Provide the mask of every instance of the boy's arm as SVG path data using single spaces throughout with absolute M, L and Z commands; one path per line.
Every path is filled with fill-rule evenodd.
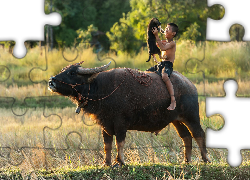
M 175 45 L 175 44 L 172 40 L 171 42 L 164 45 L 161 41 L 159 37 L 158 38 L 158 33 L 156 36 L 156 41 L 158 44 L 161 50 L 161 51 L 165 51 L 174 47 Z
M 167 44 L 166 40 L 161 40 L 162 44 L 165 45 Z M 158 43 L 156 42 L 157 47 L 159 47 Z
M 153 56 L 155 62 L 158 64 L 161 63 L 155 58 L 157 57 Z
M 154 31 L 152 31 L 156 38 L 156 43 L 157 41 L 159 48 L 160 46 L 161 51 L 167 51 L 165 50 L 170 49 L 174 47 L 175 45 L 176 44 L 172 41 L 173 42 L 168 43 L 165 45 L 164 46 L 160 39 L 158 35 L 158 31 L 155 27 L 153 30 Z

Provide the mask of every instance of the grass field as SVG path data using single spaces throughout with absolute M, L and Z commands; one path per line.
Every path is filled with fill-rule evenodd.
M 212 162 L 211 164 L 205 165 L 201 160 L 200 152 L 195 142 L 193 142 L 192 163 L 188 165 L 182 164 L 183 158 L 183 149 L 181 140 L 172 125 L 167 126 L 157 137 L 151 133 L 132 131 L 127 132 L 126 144 L 124 152 L 125 160 L 128 165 L 121 169 L 108 169 L 101 166 L 103 162 L 103 145 L 100 127 L 96 125 L 90 118 L 83 115 L 75 115 L 73 106 L 66 108 L 46 108 L 28 109 L 25 115 L 18 117 L 13 115 L 11 109 L 0 109 L 1 113 L 1 121 L 2 125 L 0 129 L 1 134 L 0 165 L 4 176 L 7 169 L 11 169 L 6 173 L 12 176 L 20 174 L 24 177 L 32 172 L 36 175 L 55 178 L 64 177 L 76 179 L 80 177 L 88 178 L 98 177 L 104 179 L 108 177 L 118 179 L 123 179 L 139 177 L 142 179 L 170 178 L 168 177 L 176 178 L 203 179 L 208 176 L 216 179 L 214 173 L 219 177 L 228 177 L 232 178 L 241 176 L 247 178 L 247 173 L 246 168 L 249 168 L 249 151 L 242 151 L 243 163 L 239 168 L 231 168 L 227 163 L 227 150 L 223 149 L 212 149 L 208 148 L 208 155 Z M 219 116 L 215 116 L 208 119 L 205 115 L 205 101 L 200 101 L 200 107 L 201 124 L 204 130 L 208 127 L 214 129 L 220 129 L 223 125 L 223 119 Z M 114 161 L 116 152 L 114 143 L 113 142 L 112 158 Z M 17 113 L 23 112 L 23 109 L 13 109 Z M 2 147 L 9 147 L 12 149 L 7 149 Z M 8 158 L 8 153 L 12 154 Z M 44 169 L 51 170 L 45 172 Z M 243 171 L 240 175 L 238 171 Z
M 212 162 L 209 166 L 201 163 L 200 151 L 194 141 L 193 146 L 192 165 L 181 165 L 183 158 L 183 151 L 182 142 L 172 125 L 167 126 L 157 137 L 151 133 L 132 131 L 127 133 L 125 152 L 125 160 L 129 165 L 119 169 L 108 169 L 100 166 L 103 162 L 103 145 L 100 127 L 89 117 L 82 114 L 78 115 L 74 112 L 76 107 L 69 99 L 51 94 L 47 89 L 47 82 L 50 76 L 57 74 L 63 67 L 77 62 L 84 61 L 82 66 L 87 67 L 101 66 L 112 60 L 111 68 L 118 67 L 129 67 L 144 70 L 152 66 L 154 62 L 146 63 L 148 57 L 147 51 L 143 50 L 137 55 L 120 54 L 116 55 L 102 52 L 98 55 L 104 60 L 100 61 L 92 49 L 66 49 L 63 53 L 60 49 L 45 53 L 44 49 L 35 48 L 28 50 L 27 56 L 23 59 L 16 59 L 4 49 L 0 49 L 0 118 L 1 122 L 0 133 L 0 158 L 1 178 L 8 177 L 13 179 L 19 175 L 23 177 L 31 172 L 35 172 L 34 176 L 39 176 L 57 179 L 62 179 L 82 177 L 89 179 L 133 179 L 138 176 L 142 179 L 207 179 L 203 177 L 212 177 L 219 176 L 223 179 L 240 179 L 237 173 L 241 172 L 242 177 L 249 177 L 249 173 L 245 172 L 249 165 L 249 151 L 242 151 L 243 159 L 243 165 L 237 169 L 230 168 L 227 164 L 227 149 L 208 149 L 208 154 Z M 210 42 L 196 45 L 186 42 L 178 42 L 177 47 L 176 61 L 173 67 L 194 82 L 199 94 L 201 124 L 203 129 L 210 128 L 217 130 L 223 127 L 224 121 L 221 116 L 206 117 L 205 108 L 205 96 L 225 96 L 223 85 L 225 79 L 232 78 L 236 79 L 238 83 L 238 96 L 249 96 L 250 83 L 249 78 L 249 43 L 243 42 L 218 43 Z M 201 63 L 193 58 L 204 59 L 204 47 L 206 48 L 205 55 L 205 60 Z M 113 144 L 112 158 L 115 159 L 115 144 Z M 46 171 L 42 169 L 48 169 L 53 171 Z M 189 171 L 184 171 L 185 167 Z
M 20 85 L 26 85 L 32 83 L 29 81 L 36 82 L 43 80 L 47 81 L 52 76 L 56 74 L 64 67 L 77 62 L 84 61 L 82 65 L 84 67 L 94 67 L 103 65 L 111 61 L 111 68 L 118 67 L 136 68 L 144 71 L 154 64 L 153 62 L 147 63 L 145 62 L 148 58 L 147 50 L 142 50 L 136 55 L 124 53 L 116 55 L 108 52 L 100 52 L 97 56 L 92 49 L 75 48 L 62 50 L 54 50 L 50 52 L 45 51 L 45 49 L 34 48 L 28 50 L 27 55 L 22 59 L 15 59 L 6 49 L 0 49 L 1 60 L 0 63 L 0 80 L 8 84 L 13 84 L 13 81 Z M 180 72 L 192 80 L 197 81 L 203 80 L 201 71 L 209 82 L 218 80 L 219 79 L 223 80 L 225 78 L 235 78 L 244 80 L 249 77 L 249 71 L 250 63 L 249 59 L 250 55 L 250 42 L 230 42 L 226 43 L 216 42 L 202 42 L 196 45 L 185 41 L 177 42 L 176 59 L 174 65 L 174 69 Z
M 25 174 L 18 170 L 6 171 L 2 171 L 0 174 L 1 179 L 23 179 L 27 178 L 34 179 L 52 179 L 57 180 L 68 179 L 72 179 L 76 180 L 81 179 L 100 179 L 105 180 L 109 179 L 120 180 L 134 179 L 149 180 L 156 180 L 160 179 L 164 180 L 183 179 L 193 179 L 212 180 L 245 179 L 249 179 L 249 165 L 241 166 L 237 168 L 233 168 L 225 164 L 215 164 L 207 166 L 208 165 L 202 164 L 176 165 L 164 163 L 145 163 L 141 164 L 134 164 L 126 165 L 121 168 L 112 168 L 96 166 L 87 166 L 73 169 L 69 168 L 59 169 L 51 171 L 39 170 L 41 171 L 35 171 Z

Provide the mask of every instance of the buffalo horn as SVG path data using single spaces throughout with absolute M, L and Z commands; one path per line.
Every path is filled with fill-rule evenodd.
M 79 67 L 77 71 L 79 74 L 93 74 L 101 72 L 107 69 L 111 63 L 111 60 L 108 64 L 100 67 L 92 68 L 85 68 Z
M 80 62 L 75 64 L 77 67 L 77 65 L 81 65 L 84 61 L 82 61 Z

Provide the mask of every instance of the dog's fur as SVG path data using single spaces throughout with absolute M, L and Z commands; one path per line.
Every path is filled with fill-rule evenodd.
M 149 23 L 148 25 L 147 32 L 147 48 L 148 46 L 149 59 L 145 62 L 149 62 L 151 58 L 151 55 L 158 54 L 161 59 L 162 59 L 161 55 L 161 51 L 156 45 L 156 39 L 152 31 L 152 30 L 155 26 L 158 30 L 158 32 L 160 32 L 164 33 L 164 30 L 160 29 L 159 27 L 161 24 L 157 18 L 152 18 Z

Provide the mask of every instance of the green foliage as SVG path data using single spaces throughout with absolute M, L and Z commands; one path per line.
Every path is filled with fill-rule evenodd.
M 151 0 L 126 0 L 122 1 L 110 0 L 91 0 L 87 1 L 75 0 L 67 0 L 63 1 L 57 0 L 52 0 L 52 10 L 60 13 L 62 17 L 62 21 L 61 25 L 57 27 L 53 27 L 54 31 L 54 39 L 58 42 L 65 46 L 70 46 L 75 45 L 75 40 L 79 35 L 80 31 L 88 31 L 88 27 L 91 25 L 98 28 L 98 30 L 104 32 L 108 35 L 110 43 L 103 43 L 108 40 L 104 38 L 100 40 L 107 48 L 111 45 L 111 49 L 119 52 L 138 53 L 140 49 L 146 45 L 147 33 L 146 33 L 148 24 L 151 18 L 156 17 L 162 22 L 162 26 L 164 29 L 168 22 L 175 22 L 179 27 L 179 34 L 176 39 L 187 39 L 193 41 L 205 40 L 206 30 L 206 25 L 207 17 L 215 19 L 220 19 L 224 14 L 224 7 L 217 5 L 208 8 L 206 0 L 195 1 L 193 0 L 182 0 L 178 1 L 174 0 L 159 0 L 155 1 Z M 45 12 L 50 14 L 50 0 L 45 0 Z M 87 40 L 91 38 L 86 36 Z M 164 37 L 162 34 L 162 40 Z
M 209 8 L 208 13 L 208 17 L 215 20 L 220 20 L 222 17 L 223 19 L 223 17 L 225 13 L 225 8 L 224 10 L 223 6 L 216 4 L 210 7 Z
M 60 25 L 56 27 L 53 27 L 54 34 L 55 40 L 63 45 L 68 47 L 74 45 L 75 40 L 78 35 L 76 31 L 80 29 L 85 30 L 92 24 L 100 30 L 104 32 L 109 30 L 112 25 L 116 22 L 122 17 L 122 12 L 127 13 L 130 9 L 129 0 L 120 1 L 112 0 L 91 0 L 87 1 L 77 0 L 63 0 L 65 1 L 57 0 L 52 0 L 52 12 L 57 11 L 62 17 L 62 21 Z M 49 14 L 50 12 L 49 6 L 51 1 L 47 0 L 45 2 L 45 13 Z
M 42 170 L 36 172 L 38 179 L 42 178 L 59 180 L 60 179 L 236 179 L 248 179 L 249 175 L 249 165 L 241 165 L 240 167 L 236 168 L 231 167 L 226 164 L 206 164 L 200 163 L 198 164 L 181 165 L 171 164 L 144 164 L 126 165 L 120 168 L 100 167 L 87 166 L 74 169 L 60 169 L 48 171 Z M 6 171 L 5 169 L 0 175 L 1 179 L 23 179 L 30 178 L 30 174 L 26 177 L 21 177 L 21 170 L 10 171 L 12 170 Z
M 206 0 L 196 1 L 190 1 L 162 0 L 158 1 L 146 0 L 130 0 L 131 11 L 125 15 L 119 20 L 128 24 L 132 29 L 133 33 L 130 34 L 132 41 L 140 41 L 141 45 L 145 45 L 147 38 L 147 27 L 149 22 L 151 18 L 155 17 L 159 19 L 162 24 L 163 29 L 170 21 L 176 23 L 179 27 L 179 34 L 176 38 L 187 39 L 192 41 L 196 41 L 205 40 L 206 28 L 206 23 L 208 14 L 208 10 L 206 6 Z M 111 42 L 113 49 L 119 48 L 124 43 L 121 41 L 119 42 Z M 125 51 L 132 52 L 124 47 L 123 50 Z M 112 27 L 110 31 L 113 31 Z M 162 40 L 164 37 L 162 34 Z M 135 48 L 135 53 L 137 50 Z
M 245 32 L 243 26 L 239 25 L 240 24 L 236 24 L 232 26 L 229 31 L 231 41 L 243 41 L 243 37 Z
M 87 30 L 80 29 L 79 28 L 76 32 L 78 36 L 77 39 L 80 44 L 80 46 L 89 46 L 92 39 L 92 37 L 91 32 L 98 31 L 98 28 L 96 27 L 92 24 L 90 26 L 89 25 Z
M 180 39 L 194 41 L 194 42 L 198 40 L 201 35 L 201 34 L 198 29 L 199 28 L 201 27 L 195 22 L 189 26 L 185 32 L 184 31 Z
M 54 27 L 54 32 L 55 40 L 58 41 L 62 42 L 62 44 L 68 47 L 73 45 L 75 40 L 77 36 L 76 30 L 80 29 L 82 27 L 86 28 L 89 24 L 94 24 L 96 15 L 96 10 L 94 6 L 90 3 L 88 3 L 85 1 L 77 1 L 67 0 L 65 1 L 53 0 L 52 6 L 53 6 L 52 12 L 53 11 L 59 12 L 62 17 L 62 21 L 60 25 L 58 27 Z M 49 6 L 49 0 L 45 5 Z M 47 9 L 46 13 L 49 13 Z
M 68 28 L 64 28 L 62 29 L 58 32 L 56 37 L 55 38 L 58 42 L 62 42 L 61 44 L 68 47 L 71 46 L 75 45 L 74 44 L 74 41 L 76 36 L 76 32 L 72 29 Z
M 133 29 L 129 26 L 129 22 L 126 19 L 124 14 L 124 17 L 119 20 L 119 22 L 115 23 L 111 29 L 110 28 L 110 32 L 107 32 L 107 35 L 111 42 L 111 47 L 109 48 L 116 51 L 120 54 L 121 52 L 132 53 L 138 51 L 141 46 L 141 42 L 136 39 L 135 36 Z
M 236 73 L 238 78 L 245 79 L 249 79 L 249 75 L 250 63 L 249 59 L 250 53 L 250 42 L 239 42 L 235 41 L 231 42 L 213 42 L 211 41 L 199 43 L 194 43 L 182 40 L 184 41 L 178 41 L 174 67 L 174 69 L 191 79 L 195 79 L 203 76 L 197 72 L 204 71 L 207 78 L 236 78 Z M 128 29 L 129 27 L 122 23 L 114 28 L 113 41 L 123 41 L 124 43 L 120 48 L 118 43 L 114 43 L 120 50 L 118 55 L 112 54 L 110 51 L 108 54 L 104 54 L 103 57 L 110 57 L 116 61 L 111 63 L 111 68 L 118 67 L 138 68 L 143 71 L 154 65 L 153 60 L 149 63 L 144 62 L 148 59 L 148 54 L 147 49 L 141 48 L 136 54 L 128 51 L 123 52 L 125 48 L 131 48 L 128 50 L 133 51 L 138 48 L 136 45 L 137 41 L 128 40 L 131 33 Z M 37 47 L 32 49 L 24 58 L 17 61 L 9 52 L 4 49 L 0 49 L 1 58 L 5 61 L 0 61 L 0 65 L 3 65 L 0 70 L 0 80 L 3 80 L 10 75 L 5 66 L 9 68 L 10 72 L 19 72 L 14 75 L 12 74 L 15 81 L 24 84 L 30 83 L 29 74 L 30 67 L 46 67 L 44 56 L 40 56 L 40 49 Z M 62 68 L 70 64 L 69 62 L 64 60 L 62 56 L 62 50 L 54 50 L 48 53 L 48 64 L 56 64 L 56 66 L 49 66 L 48 70 L 35 73 L 31 75 L 33 81 L 37 81 L 37 79 L 48 79 L 53 75 L 57 74 Z M 94 53 L 92 48 L 85 49 L 78 47 L 78 58 L 73 63 L 84 61 L 83 67 L 94 67 L 101 66 L 109 61 L 101 62 L 97 60 L 97 55 Z M 76 52 L 70 49 L 66 48 L 63 55 L 69 59 L 74 59 L 76 55 Z M 204 47 L 206 48 L 204 62 L 195 61 L 194 59 L 202 60 L 204 57 Z M 7 78 L 9 79 L 3 83 L 12 84 L 12 78 Z M 185 63 L 192 58 L 188 64 Z M 120 32 L 122 31 L 127 32 L 127 34 Z M 94 26 L 89 26 L 94 28 Z
M 119 19 L 123 17 L 122 13 L 126 13 L 130 11 L 130 0 L 124 0 L 120 1 L 114 0 L 93 0 L 93 3 L 95 7 L 97 12 L 95 24 L 93 25 L 97 26 L 100 31 L 105 32 L 109 31 L 113 24 L 119 21 Z

